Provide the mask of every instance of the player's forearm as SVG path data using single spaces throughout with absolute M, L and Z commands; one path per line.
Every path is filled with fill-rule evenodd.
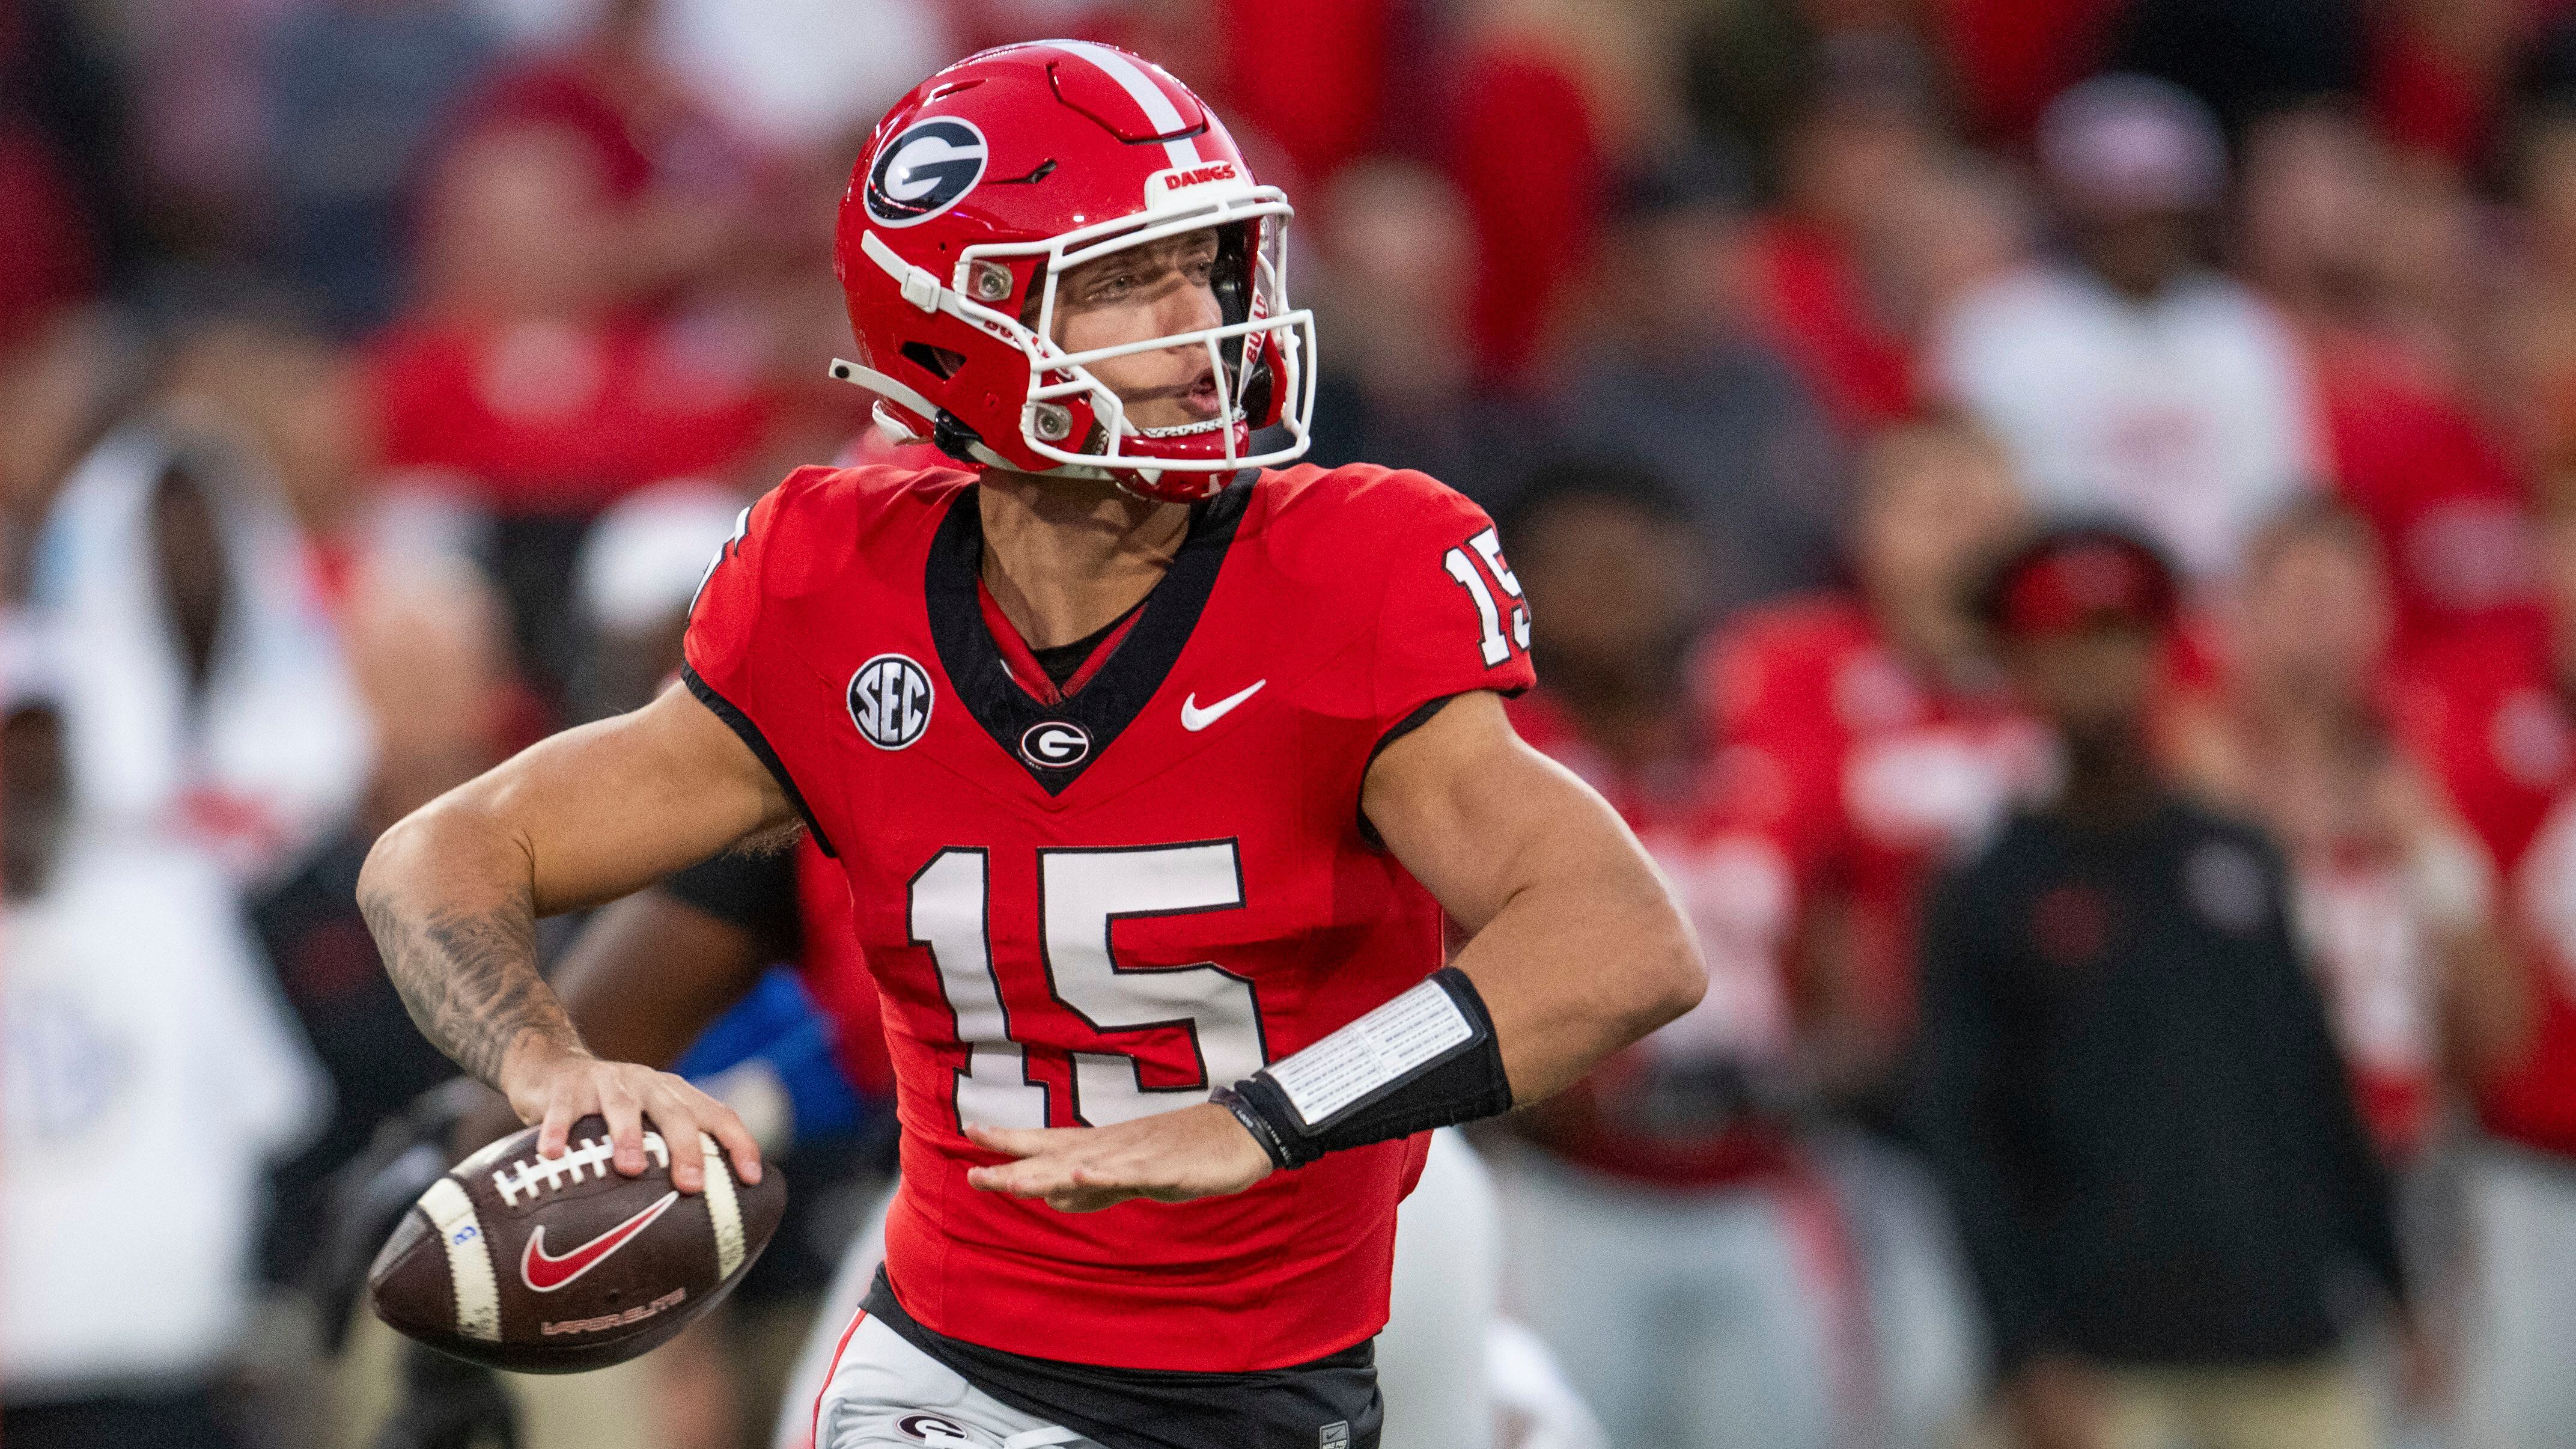
M 526 854 L 487 818 L 450 798 L 416 812 L 385 833 L 371 850 L 359 880 L 358 900 L 390 976 L 422 1034 L 467 1072 L 487 1084 L 502 1089 L 503 1066 L 514 1048 L 524 1043 L 578 1052 L 581 1042 L 561 1004 L 539 974 L 536 955 L 534 889 Z
M 1555 862 L 1531 880 L 1468 942 L 1453 964 L 1473 981 L 1490 1015 L 1515 1105 L 1527 1105 L 1569 1086 L 1596 1063 L 1696 1006 L 1708 984 L 1696 941 L 1664 886 L 1640 857 Z

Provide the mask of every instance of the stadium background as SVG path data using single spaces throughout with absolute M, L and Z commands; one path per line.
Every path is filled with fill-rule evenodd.
M 2279 833 L 2322 909 L 2314 964 L 2421 1249 L 2409 1331 L 2361 1311 L 2353 1349 L 2411 1443 L 2477 1432 L 2475 1400 L 2537 1397 L 2576 1333 L 2496 1344 L 2479 1329 L 2498 1278 L 2561 1282 L 2563 1040 L 2459 1027 L 2550 994 L 2576 866 L 2470 796 L 2514 786 L 2550 802 L 2571 741 L 2555 687 L 2576 609 L 2576 9 L 2552 0 L 1301 0 L 0 0 L 0 683 L 9 705 L 0 1395 L 8 1406 L 201 1389 L 243 1445 L 365 1443 L 393 1390 L 381 1335 L 333 1363 L 311 1270 L 331 1227 L 326 1181 L 443 1069 L 401 1016 L 348 895 L 368 840 L 407 809 L 551 729 L 632 706 L 667 676 L 691 586 L 740 506 L 800 462 L 890 455 L 824 361 L 849 346 L 829 245 L 847 167 L 881 109 L 935 66 L 984 45 L 1059 33 L 1125 44 L 1197 87 L 1296 204 L 1291 295 L 1318 310 L 1324 365 L 1314 459 L 1422 467 L 1494 509 L 1530 585 L 1553 702 L 1524 723 L 1652 817 L 1656 767 L 1740 773 L 1747 750 L 1790 762 L 1756 865 L 1686 870 L 1721 985 L 1694 1062 L 1722 1065 L 1724 1111 L 1778 1120 L 1812 1175 L 1680 1138 L 1621 1139 L 1617 1092 L 1480 1139 L 1505 1180 L 1594 1172 L 1662 1202 L 1796 1184 L 1834 1270 L 1800 1284 L 1823 1347 L 1789 1367 L 1827 1385 L 1787 1442 L 1951 1442 L 1980 1433 L 1977 1321 L 1906 1127 L 1912 904 L 1941 853 L 1973 842 L 2046 745 L 1992 690 L 1906 676 L 1928 659 L 1976 673 L 1978 641 L 1944 633 L 1969 564 L 2039 515 L 2122 516 L 2183 563 L 2193 615 L 2158 722 L 2173 770 Z M 770 1388 L 887 1162 L 881 1085 L 783 967 L 694 1057 L 790 1148 L 802 1218 L 724 1321 L 638 1367 L 532 1401 L 529 1443 L 720 1446 L 765 1440 Z M 2340 648 L 2346 702 L 2384 716 L 2412 801 L 2298 768 L 2300 670 Z M 2465 843 L 2498 879 L 2471 900 L 2409 894 L 2416 845 Z M 166 1210 L 163 1257 L 129 1253 L 113 1200 Z M 1691 687 L 1666 701 L 1661 619 L 1688 622 Z M 2507 965 L 2466 979 L 2444 931 L 2496 944 Z M 1595 1235 L 1607 1266 L 1625 1240 L 1617 1216 L 1543 1221 Z M 2521 1235 L 2494 1230 L 2491 1196 L 2526 1188 Z M 1952 525 L 1911 576 L 1899 533 Z M 1551 1257 L 1511 1250 L 1502 1300 L 1545 1291 L 1513 1266 Z M 2405 857 L 2353 866 L 2356 837 Z

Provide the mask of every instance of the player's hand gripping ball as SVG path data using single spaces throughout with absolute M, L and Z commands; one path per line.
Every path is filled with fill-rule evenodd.
M 595 1114 L 574 1123 L 565 1155 L 547 1160 L 537 1154 L 538 1128 L 527 1128 L 481 1148 L 428 1188 L 394 1231 L 369 1271 L 370 1302 L 377 1315 L 400 1332 L 447 1353 L 502 1369 L 534 1373 L 580 1372 L 624 1361 L 667 1341 L 729 1291 L 763 1250 L 780 1220 L 786 1198 L 783 1176 L 772 1166 L 752 1185 L 737 1177 L 711 1137 L 703 1137 L 705 1190 L 684 1196 L 671 1181 L 671 1148 L 656 1131 L 644 1134 L 647 1169 L 631 1179 L 616 1172 L 606 1122 Z

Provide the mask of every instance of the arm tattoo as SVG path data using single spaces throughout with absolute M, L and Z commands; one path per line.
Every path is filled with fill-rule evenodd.
M 580 1050 L 578 1034 L 536 967 L 534 916 L 524 905 L 481 911 L 441 910 L 416 918 L 384 892 L 373 892 L 360 904 L 388 971 L 413 1019 L 429 1040 L 470 1074 L 497 1089 L 505 1054 L 526 1032 L 569 1049 Z

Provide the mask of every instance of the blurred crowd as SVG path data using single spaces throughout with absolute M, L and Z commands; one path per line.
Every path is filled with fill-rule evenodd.
M 426 1429 L 388 1403 L 474 1400 L 349 1322 L 348 1205 L 452 1073 L 404 1017 L 350 896 L 365 849 L 389 822 L 546 732 L 635 707 L 667 680 L 698 576 L 745 504 L 801 462 L 937 461 L 874 436 L 863 396 L 823 372 L 850 344 L 829 247 L 847 169 L 883 108 L 935 67 L 981 46 L 1058 33 L 1127 45 L 1199 89 L 1296 204 L 1290 280 L 1322 338 L 1312 461 L 1421 468 L 1487 506 L 1530 603 L 1542 688 L 1513 705 L 1523 734 L 1602 789 L 1656 855 L 1699 926 L 1713 985 L 1704 1005 L 1565 1095 L 1476 1136 L 1502 1194 L 1501 1305 L 1536 1335 L 1617 1448 L 2576 1446 L 2576 809 L 2576 3 L 2506 0 L 0 0 L 0 1158 L 0 1419 L 12 1444 L 469 1445 L 484 1417 Z M 767 1444 L 788 1357 L 887 1172 L 892 1118 L 822 871 L 782 857 L 774 972 L 689 1057 L 787 1157 L 798 1215 L 728 1312 L 631 1369 L 514 1394 L 530 1444 Z

